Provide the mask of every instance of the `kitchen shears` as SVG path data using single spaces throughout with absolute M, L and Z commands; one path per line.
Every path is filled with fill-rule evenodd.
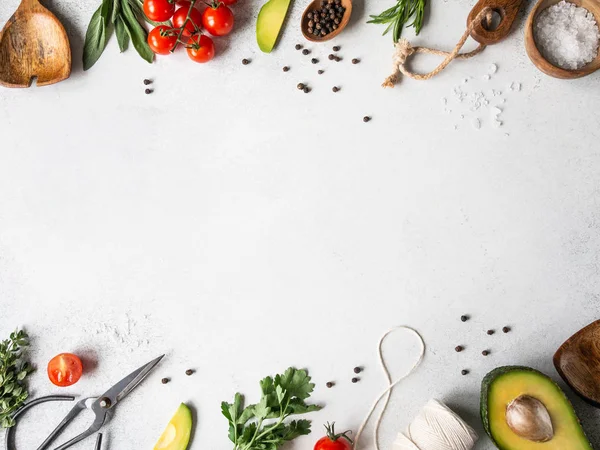
M 105 424 L 109 414 L 118 404 L 122 400 L 138 386 L 150 373 L 163 358 L 164 354 L 139 368 L 120 381 L 99 397 L 90 397 L 81 399 L 77 403 L 40 446 L 36 450 L 45 450 L 82 411 L 89 409 L 96 415 L 92 424 L 88 429 L 53 450 L 64 450 L 68 448 L 98 432 Z M 49 396 L 34 400 L 25 405 L 15 413 L 14 418 L 16 419 L 32 407 L 48 401 L 73 401 L 75 397 L 67 396 Z M 7 430 L 5 442 L 7 450 L 15 450 L 12 446 L 14 427 Z M 95 445 L 98 450 L 102 439 L 100 434 Z

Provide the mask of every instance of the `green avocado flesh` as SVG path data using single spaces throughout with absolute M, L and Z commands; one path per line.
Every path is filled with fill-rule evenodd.
M 256 34 L 259 47 L 264 53 L 270 53 L 273 49 L 275 45 L 286 16 L 291 0 L 270 0 L 264 4 L 259 13 L 257 21 Z
M 186 450 L 189 443 L 193 423 L 191 411 L 186 405 L 182 403 L 170 421 L 163 433 L 154 447 L 154 450 Z
M 515 366 L 498 367 L 488 374 L 482 382 L 481 399 L 481 416 L 485 430 L 499 450 L 590 450 L 592 447 L 585 434 L 571 404 L 559 386 L 547 376 L 538 371 L 527 367 Z M 513 401 L 522 396 L 529 396 L 540 401 L 545 407 L 549 414 L 552 423 L 553 435 L 551 439 L 545 442 L 534 442 L 518 435 L 509 427 L 506 418 L 507 408 Z

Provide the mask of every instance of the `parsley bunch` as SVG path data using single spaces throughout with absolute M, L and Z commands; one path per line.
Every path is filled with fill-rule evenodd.
M 16 410 L 21 407 L 28 397 L 28 392 L 24 382 L 25 379 L 33 370 L 29 363 L 24 360 L 23 353 L 29 344 L 28 336 L 24 330 L 19 330 L 10 334 L 10 338 L 0 342 L 0 428 L 8 428 L 14 426 L 14 422 L 13 415 Z
M 320 406 L 307 404 L 305 400 L 309 398 L 315 386 L 306 371 L 293 368 L 288 368 L 284 374 L 264 378 L 260 383 L 262 395 L 259 403 L 244 407 L 244 398 L 240 393 L 236 393 L 233 403 L 223 402 L 221 406 L 222 412 L 229 422 L 229 438 L 234 444 L 233 450 L 276 450 L 285 443 L 303 435 L 309 434 L 311 423 L 307 420 L 296 420 L 284 422 L 290 416 L 321 410 Z

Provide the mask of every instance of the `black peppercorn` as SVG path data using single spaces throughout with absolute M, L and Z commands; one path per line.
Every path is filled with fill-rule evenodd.
M 291 69 L 287 66 L 285 66 L 282 68 L 283 72 L 287 72 Z
M 491 352 L 487 350 L 483 350 L 485 351 L 482 351 L 482 355 L 484 356 L 488 356 L 490 353 Z
M 250 60 L 245 58 L 242 60 L 242 64 L 244 65 L 248 65 L 250 62 Z
M 143 82 L 144 85 L 148 85 L 152 83 L 153 82 L 149 79 L 144 79 Z
M 320 61 L 316 58 L 312 58 L 311 61 L 312 64 L 316 64 Z
M 342 58 L 338 56 L 335 56 L 334 59 L 336 62 L 340 62 Z
M 302 50 L 302 54 L 305 55 L 307 55 L 311 52 L 307 49 L 303 49 L 305 50 Z
M 504 326 L 502 329 L 503 332 L 506 333 L 507 333 L 511 331 L 511 328 L 507 326 Z
M 342 48 L 339 46 L 334 46 L 333 49 L 333 51 L 337 52 L 338 51 Z
M 336 86 L 335 85 L 332 89 L 333 92 L 335 93 L 339 91 L 340 89 Z
M 308 87 L 304 87 L 303 90 L 304 93 L 308 93 L 310 92 L 310 88 Z
M 356 383 L 361 379 L 354 377 L 356 378 L 352 378 L 352 383 Z
M 318 69 L 318 74 L 320 75 L 324 73 L 324 70 L 320 69 L 319 71 Z
M 334 383 L 330 381 L 331 382 L 327 382 L 326 385 L 327 388 L 332 388 L 334 385 Z
M 368 122 L 372 119 L 371 118 L 370 116 L 364 116 L 363 118 L 363 122 L 367 123 Z
M 461 321 L 464 322 L 468 321 L 469 317 L 470 316 L 464 315 L 463 314 L 460 318 Z
M 489 335 L 493 335 L 495 332 L 494 330 L 490 329 L 485 332 Z
M 351 60 L 352 64 L 357 64 L 361 61 L 359 59 L 355 58 Z
M 296 44 L 295 47 L 296 50 L 298 50 L 302 49 L 302 45 L 300 44 Z
M 162 378 L 161 383 L 163 384 L 167 384 L 169 381 L 169 379 L 167 378 Z
M 151 89 L 145 89 L 145 94 L 150 95 L 148 94 L 152 94 L 153 90 Z
M 462 352 L 464 349 L 464 347 L 459 345 L 460 346 L 456 346 L 455 349 L 456 352 Z
M 187 369 L 185 372 L 186 375 L 189 376 L 193 375 L 194 371 L 191 369 Z
M 470 372 L 468 370 L 464 369 L 462 371 L 461 369 L 461 373 L 462 375 L 466 375 Z
M 356 367 L 353 369 L 354 373 L 358 374 L 362 372 L 362 368 L 357 366 L 358 367 Z
M 297 89 L 302 90 L 306 87 L 305 86 L 303 83 L 298 83 L 297 85 Z
M 334 60 L 335 56 L 336 55 L 330 54 L 328 56 L 329 61 L 330 60 Z

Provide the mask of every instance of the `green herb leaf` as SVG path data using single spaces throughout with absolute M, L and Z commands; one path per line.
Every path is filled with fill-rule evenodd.
M 28 336 L 23 330 L 19 330 L 10 334 L 9 339 L 0 342 L 0 427 L 7 428 L 14 425 L 13 415 L 16 410 L 21 407 L 28 397 L 28 393 L 24 383 L 27 376 L 32 370 L 31 366 L 23 360 L 24 353 L 28 345 Z
M 102 54 L 106 46 L 110 31 L 109 23 L 112 7 L 112 0 L 103 0 L 103 2 L 93 15 L 90 21 L 86 34 L 83 52 L 83 70 L 89 70 L 95 64 Z
M 388 24 L 383 34 L 387 34 L 392 29 L 392 37 L 394 42 L 397 42 L 400 38 L 403 30 L 405 26 L 411 26 L 415 28 L 415 32 L 418 36 L 422 28 L 427 0 L 397 0 L 397 4 L 377 15 L 371 15 L 368 23 L 381 24 Z
M 120 15 L 115 22 L 115 32 L 117 39 L 118 45 L 121 53 L 127 50 L 130 39 L 124 22 L 122 17 Z
M 147 32 L 138 21 L 136 16 L 127 0 L 123 0 L 122 5 L 122 11 L 125 27 L 135 49 L 141 57 L 150 63 L 152 63 L 154 59 L 154 55 L 147 42 Z

